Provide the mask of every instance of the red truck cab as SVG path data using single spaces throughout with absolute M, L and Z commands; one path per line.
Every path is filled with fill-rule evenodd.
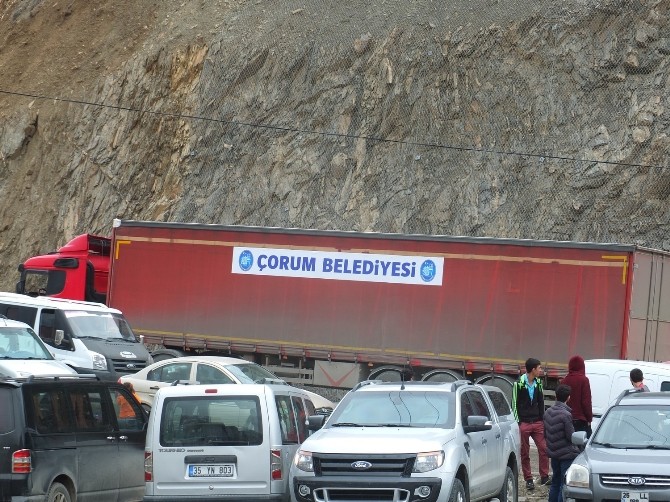
M 33 296 L 44 295 L 59 298 L 64 298 L 105 303 L 109 272 L 110 260 L 111 239 L 105 237 L 89 234 L 83 234 L 74 238 L 55 252 L 29 258 L 23 264 L 19 265 L 20 279 L 16 286 L 16 292 Z

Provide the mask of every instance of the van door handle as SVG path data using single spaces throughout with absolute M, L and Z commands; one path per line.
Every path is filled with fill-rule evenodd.
M 483 438 L 481 443 L 484 444 L 488 443 L 487 442 L 487 439 Z
M 157 390 L 160 388 L 157 386 L 153 386 L 149 388 L 151 389 L 149 390 Z

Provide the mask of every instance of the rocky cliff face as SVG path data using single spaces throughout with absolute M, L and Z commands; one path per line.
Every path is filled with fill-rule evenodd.
M 112 218 L 378 231 L 636 243 L 670 250 L 670 169 L 667 155 L 670 144 L 670 0 L 535 1 L 483 0 L 440 2 L 426 0 L 322 1 L 70 1 L 66 4 L 29 0 L 0 0 L 0 289 L 12 290 L 16 265 L 30 255 L 52 250 L 80 232 L 110 234 Z

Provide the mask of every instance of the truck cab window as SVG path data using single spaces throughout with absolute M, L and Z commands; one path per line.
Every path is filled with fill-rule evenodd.
M 60 270 L 38 271 L 26 270 L 23 274 L 21 283 L 23 287 L 23 291 L 17 291 L 31 296 L 54 295 L 63 291 L 65 284 L 66 275 L 65 271 Z

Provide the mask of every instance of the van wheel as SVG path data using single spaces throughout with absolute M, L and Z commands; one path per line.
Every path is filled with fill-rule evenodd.
M 71 502 L 71 497 L 65 486 L 60 483 L 55 482 L 51 486 L 48 492 L 47 497 L 47 502 Z
M 449 502 L 466 502 L 465 490 L 461 481 L 457 478 L 455 478 L 452 487 L 449 499 Z
M 497 496 L 500 502 L 517 502 L 517 478 L 514 474 L 513 470 L 507 465 L 504 482 L 501 490 Z

